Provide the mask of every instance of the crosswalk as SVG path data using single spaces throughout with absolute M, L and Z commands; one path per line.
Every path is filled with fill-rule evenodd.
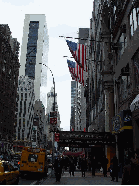
M 82 176 L 82 172 L 80 171 L 75 171 L 74 173 L 74 177 L 83 177 Z M 72 175 L 70 176 L 69 172 L 67 171 L 66 171 L 60 176 L 64 177 L 73 177 Z M 87 171 L 86 173 L 85 171 L 85 177 L 89 177 L 87 178 L 92 177 L 92 175 L 91 171 Z M 101 173 L 95 173 L 95 176 L 103 176 L 103 174 Z M 109 176 L 109 175 L 108 174 L 108 176 Z

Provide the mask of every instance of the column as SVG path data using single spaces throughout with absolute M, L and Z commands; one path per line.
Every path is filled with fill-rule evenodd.
M 109 132 L 109 93 L 108 89 L 106 89 L 104 90 L 105 96 L 105 132 Z

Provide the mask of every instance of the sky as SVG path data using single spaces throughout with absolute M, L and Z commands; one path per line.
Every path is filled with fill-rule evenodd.
M 45 14 L 46 18 L 48 32 L 49 38 L 48 66 L 52 71 L 54 76 L 55 82 L 55 90 L 57 94 L 57 100 L 61 123 L 60 128 L 63 128 L 64 131 L 70 131 L 71 102 L 71 81 L 72 79 L 68 69 L 67 59 L 74 61 L 70 52 L 64 38 L 60 38 L 59 36 L 65 36 L 65 37 L 69 36 L 74 38 L 78 37 L 79 28 L 90 28 L 90 21 L 93 9 L 93 0 L 86 0 L 88 1 L 80 0 L 0 0 L 0 5 L 1 9 L 0 14 L 0 24 L 8 24 L 10 29 L 12 33 L 12 37 L 17 38 L 21 48 L 22 42 L 23 30 L 25 14 Z M 47 84 L 47 91 L 48 93 L 53 85 L 53 81 L 52 76 L 48 69 Z M 78 42 L 78 41 L 74 39 L 71 41 Z M 67 56 L 70 58 L 65 58 L 62 56 Z M 21 50 L 19 56 L 19 61 L 20 57 Z

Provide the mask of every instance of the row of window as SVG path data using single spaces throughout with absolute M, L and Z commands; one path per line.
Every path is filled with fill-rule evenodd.
M 134 8 L 131 10 L 130 17 L 130 27 L 131 35 L 132 37 L 135 30 L 136 30 L 138 25 L 139 25 L 139 8 Z

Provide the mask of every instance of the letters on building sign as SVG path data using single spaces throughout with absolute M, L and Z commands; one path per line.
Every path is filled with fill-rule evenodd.
M 110 133 L 104 132 L 96 133 L 90 132 L 86 133 L 81 131 L 76 131 L 72 132 L 68 131 L 60 131 L 59 142 L 60 146 L 65 146 L 65 145 L 69 146 L 73 146 L 74 145 L 78 147 L 82 147 L 85 146 L 89 147 L 91 145 L 97 145 L 110 144 L 115 143 L 115 136 L 111 135 Z

